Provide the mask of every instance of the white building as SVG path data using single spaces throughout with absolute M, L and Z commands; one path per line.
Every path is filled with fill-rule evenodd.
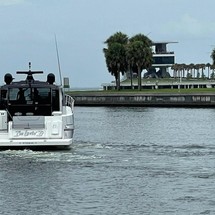
M 178 43 L 176 42 L 161 41 L 157 42 L 153 42 L 152 46 L 153 52 L 153 60 L 152 69 L 155 69 L 157 74 L 158 74 L 158 77 L 165 77 L 167 74 L 169 66 L 170 68 L 174 63 L 175 65 L 175 56 L 174 51 L 168 51 L 167 48 L 167 44 L 174 43 Z M 158 68 L 158 72 L 157 70 Z

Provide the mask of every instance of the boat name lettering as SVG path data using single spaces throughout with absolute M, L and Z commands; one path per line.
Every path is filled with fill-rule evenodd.
M 44 131 L 38 130 L 39 131 L 33 130 L 34 131 L 30 130 L 32 131 L 24 130 L 26 131 L 18 130 L 16 132 L 15 130 L 15 135 L 13 136 L 18 137 L 22 137 L 20 136 L 29 137 L 31 136 L 36 137 L 42 137 L 44 135 Z

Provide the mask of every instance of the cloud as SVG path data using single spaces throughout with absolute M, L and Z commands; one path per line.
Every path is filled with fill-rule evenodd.
M 25 0 L 0 0 L 0 6 L 8 6 L 12 5 L 21 4 L 25 2 Z
M 167 23 L 166 24 L 164 28 L 172 33 L 178 35 L 183 36 L 196 38 L 197 37 L 207 37 L 207 36 L 212 34 L 213 36 L 215 33 L 215 22 L 206 20 L 208 21 L 201 20 L 201 21 L 192 16 L 188 14 L 185 14 L 178 20 L 171 21 Z

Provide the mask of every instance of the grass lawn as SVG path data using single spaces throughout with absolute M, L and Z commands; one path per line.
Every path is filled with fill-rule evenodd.
M 66 93 L 73 95 L 77 94 L 82 95 L 91 94 L 96 95 L 104 95 L 123 94 L 121 95 L 128 94 L 178 94 L 195 94 L 210 93 L 215 93 L 215 88 L 190 88 L 182 89 L 184 88 L 178 89 L 168 89 L 159 87 L 159 89 L 143 89 L 140 91 L 136 89 L 121 89 L 120 91 L 114 90 L 99 90 L 91 91 L 93 90 L 73 91 L 69 91 Z M 158 86 L 162 86 L 162 84 L 172 84 L 176 83 L 176 85 L 180 82 L 183 86 L 183 82 L 185 84 L 195 84 L 193 83 L 198 84 L 198 82 L 205 84 L 206 87 L 208 83 L 209 85 L 213 83 L 214 85 L 215 80 L 199 79 L 189 79 L 184 78 L 180 80 L 177 78 L 178 79 L 170 78 L 166 78 L 158 79 L 153 78 L 145 79 L 146 78 L 142 79 L 142 84 L 153 84 L 157 83 Z M 130 85 L 130 80 L 126 80 L 121 82 L 121 86 L 124 84 Z M 137 85 L 137 79 L 133 79 L 133 85 Z

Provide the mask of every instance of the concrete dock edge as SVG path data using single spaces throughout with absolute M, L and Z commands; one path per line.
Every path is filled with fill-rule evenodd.
M 83 93 L 72 94 L 72 96 L 75 100 L 75 106 L 130 106 L 163 107 L 215 107 L 215 94 L 210 93 L 198 94 L 125 94 L 121 93 L 117 94 L 113 94 Z

